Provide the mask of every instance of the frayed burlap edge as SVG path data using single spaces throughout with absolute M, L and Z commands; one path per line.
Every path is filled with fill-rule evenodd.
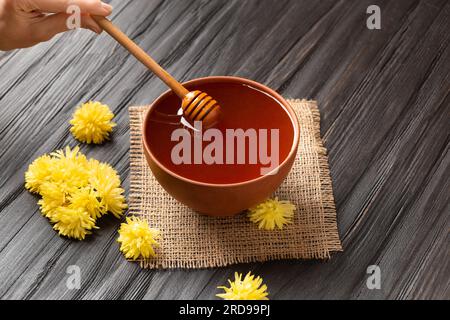
M 323 209 L 324 223 L 326 227 L 326 237 L 329 252 L 326 258 L 330 258 L 330 252 L 338 252 L 343 250 L 337 226 L 337 216 L 333 190 L 332 180 L 329 167 L 328 156 L 327 150 L 323 144 L 321 133 L 321 117 L 317 102 L 316 100 L 292 99 L 291 98 L 290 103 L 307 103 L 312 114 L 314 126 L 314 132 L 316 143 L 316 148 L 318 155 L 320 174 L 320 184 Z
M 342 251 L 342 247 L 338 232 L 334 199 L 331 179 L 328 162 L 327 151 L 322 142 L 320 131 L 320 114 L 316 101 L 298 100 L 290 100 L 291 103 L 300 103 L 307 104 L 309 108 L 313 122 L 315 142 L 315 150 L 317 151 L 320 182 L 321 209 L 322 213 L 321 230 L 321 237 L 324 242 L 323 250 L 318 251 L 314 251 L 279 253 L 271 253 L 266 255 L 237 257 L 223 256 L 217 256 L 213 259 L 206 257 L 201 260 L 190 261 L 170 260 L 165 260 L 161 261 L 157 259 L 140 261 L 141 267 L 154 269 L 159 268 L 166 269 L 181 268 L 196 269 L 200 268 L 221 267 L 239 263 L 265 262 L 271 260 L 296 259 L 330 259 L 330 252 Z M 145 107 L 129 107 L 130 119 L 130 192 L 129 198 L 130 214 L 149 218 L 141 212 L 145 209 L 143 202 L 145 196 L 142 191 L 147 189 L 148 179 L 144 179 L 144 171 L 148 171 L 146 161 L 142 150 L 141 131 L 141 127 L 145 113 Z

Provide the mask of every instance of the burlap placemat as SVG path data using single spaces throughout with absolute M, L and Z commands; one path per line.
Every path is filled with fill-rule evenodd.
M 129 107 L 131 132 L 130 163 L 131 177 L 129 203 L 131 214 L 147 219 L 152 227 L 160 229 L 162 234 L 161 245 L 157 250 L 157 258 L 141 261 L 141 266 L 145 268 L 204 268 L 225 266 L 238 263 L 259 262 L 282 259 L 325 259 L 330 257 L 330 252 L 342 250 L 337 228 L 336 213 L 327 157 L 320 135 L 320 116 L 316 101 L 289 100 L 299 117 L 301 132 L 299 152 L 292 171 L 284 183 L 275 194 L 281 200 L 289 200 L 297 206 L 294 223 L 278 231 L 260 231 L 255 224 L 251 223 L 245 214 L 231 218 L 215 218 L 199 215 L 170 197 L 156 181 L 146 163 L 142 148 L 141 128 L 147 107 Z

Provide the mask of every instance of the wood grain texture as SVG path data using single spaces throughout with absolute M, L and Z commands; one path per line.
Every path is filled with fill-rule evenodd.
M 253 271 L 264 277 L 272 299 L 373 299 L 450 298 L 449 232 L 450 228 L 450 156 L 449 152 L 450 86 L 450 4 L 447 0 L 376 1 L 382 10 L 382 30 L 372 32 L 366 28 L 366 9 L 374 1 L 238 0 L 145 0 L 125 1 L 113 0 L 113 21 L 178 79 L 184 80 L 211 75 L 233 75 L 247 77 L 271 86 L 286 97 L 318 99 L 323 119 L 322 133 L 328 150 L 338 212 L 339 227 L 345 251 L 327 262 L 301 261 L 281 261 L 201 271 L 159 271 L 141 270 L 138 265 L 126 262 L 115 243 L 119 221 L 106 217 L 99 222 L 101 229 L 83 243 L 60 238 L 39 213 L 35 197 L 23 189 L 23 175 L 31 161 L 44 153 L 75 143 L 68 130 L 68 122 L 76 105 L 93 98 L 109 104 L 115 113 L 118 125 L 111 142 L 99 147 L 81 147 L 88 156 L 112 163 L 121 174 L 126 190 L 129 185 L 128 151 L 129 147 L 128 106 L 148 104 L 165 90 L 164 85 L 107 35 L 97 36 L 84 30 L 68 33 L 30 49 L 0 53 L 0 274 L 0 297 L 4 299 L 92 299 L 214 299 L 217 288 L 236 271 Z M 374 263 L 382 269 L 382 289 L 371 291 L 366 288 L 366 268 Z M 81 266 L 82 289 L 68 291 L 66 268 L 70 265 Z

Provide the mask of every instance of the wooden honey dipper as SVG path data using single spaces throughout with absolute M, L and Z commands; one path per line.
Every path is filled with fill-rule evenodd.
M 93 19 L 111 36 L 147 67 L 169 87 L 173 90 L 176 95 L 182 100 L 182 108 L 184 117 L 190 122 L 201 121 L 204 127 L 208 128 L 214 125 L 220 119 L 220 107 L 217 101 L 204 92 L 198 91 L 189 91 L 166 71 L 142 49 L 109 20 L 101 16 L 92 16 Z

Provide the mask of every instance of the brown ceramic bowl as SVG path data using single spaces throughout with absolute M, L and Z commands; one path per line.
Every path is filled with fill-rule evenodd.
M 221 82 L 243 84 L 248 85 L 260 90 L 274 98 L 284 106 L 288 112 L 294 129 L 294 138 L 289 156 L 278 166 L 278 172 L 274 175 L 262 176 L 253 180 L 232 184 L 212 184 L 199 182 L 185 178 L 171 171 L 160 163 L 152 152 L 149 146 L 146 128 L 150 125 L 149 116 L 153 108 L 172 95 L 172 91 L 168 91 L 158 98 L 151 106 L 145 118 L 143 128 L 143 142 L 146 159 L 155 177 L 162 187 L 175 199 L 198 212 L 206 215 L 222 217 L 236 215 L 264 201 L 271 196 L 286 178 L 292 167 L 297 153 L 299 141 L 299 124 L 296 116 L 292 108 L 286 100 L 273 90 L 263 85 L 253 81 L 236 77 L 209 77 L 192 80 L 184 84 L 188 89 L 192 90 L 198 85 Z

